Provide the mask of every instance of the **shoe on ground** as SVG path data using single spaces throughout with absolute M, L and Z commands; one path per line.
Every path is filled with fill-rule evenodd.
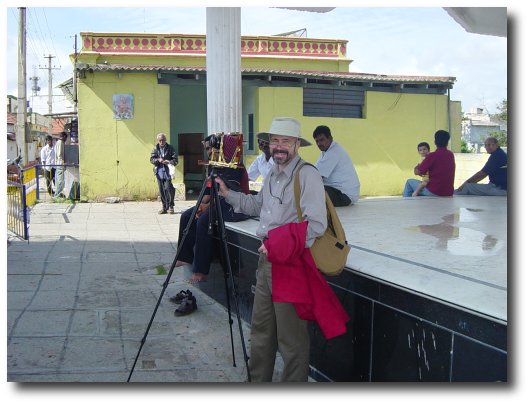
M 175 316 L 183 316 L 187 315 L 191 313 L 197 309 L 196 299 L 193 295 L 189 298 L 185 298 L 184 301 L 183 299 L 177 308 L 174 313 Z
M 172 302 L 176 304 L 180 304 L 184 299 L 191 299 L 193 296 L 190 290 L 185 290 L 187 291 L 182 290 L 174 296 L 169 299 Z
M 174 208 L 172 207 L 170 208 L 169 209 L 169 214 L 174 214 L 175 212 L 174 213 Z
M 158 214 L 167 214 L 167 210 L 165 209 L 160 209 L 162 210 L 158 211 Z

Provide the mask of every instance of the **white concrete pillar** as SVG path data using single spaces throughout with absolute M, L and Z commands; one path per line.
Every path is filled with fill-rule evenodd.
M 240 8 L 216 7 L 207 7 L 206 12 L 207 27 L 206 32 L 207 97 L 207 119 L 208 135 L 220 132 L 242 132 L 242 95 L 241 72 L 241 13 Z

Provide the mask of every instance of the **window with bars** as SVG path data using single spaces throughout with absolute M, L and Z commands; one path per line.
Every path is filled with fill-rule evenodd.
M 309 87 L 304 89 L 303 96 L 303 116 L 328 117 L 359 118 L 363 118 L 362 114 L 364 103 L 364 90 L 350 89 L 322 88 L 313 88 Z

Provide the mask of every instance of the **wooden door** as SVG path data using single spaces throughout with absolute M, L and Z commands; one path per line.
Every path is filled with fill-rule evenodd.
M 204 149 L 202 142 L 204 138 L 204 133 L 180 133 L 178 136 L 178 154 L 183 157 L 184 181 L 187 190 L 190 189 L 200 189 L 205 177 L 205 166 L 198 164 L 198 160 L 205 160 Z

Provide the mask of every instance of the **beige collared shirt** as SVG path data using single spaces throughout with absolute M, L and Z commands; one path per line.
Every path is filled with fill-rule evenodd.
M 236 212 L 241 212 L 253 216 L 259 216 L 260 220 L 256 233 L 258 237 L 263 238 L 267 237 L 269 231 L 285 224 L 298 221 L 294 197 L 294 170 L 304 162 L 297 155 L 283 171 L 279 171 L 279 166 L 275 164 L 264 181 L 261 191 L 256 195 L 247 195 L 230 190 L 226 200 L 233 207 Z M 314 167 L 306 166 L 300 170 L 300 185 L 301 191 L 300 204 L 303 218 L 308 220 L 306 246 L 310 247 L 318 236 L 322 235 L 327 227 L 327 218 L 324 189 L 322 179 L 318 171 Z

